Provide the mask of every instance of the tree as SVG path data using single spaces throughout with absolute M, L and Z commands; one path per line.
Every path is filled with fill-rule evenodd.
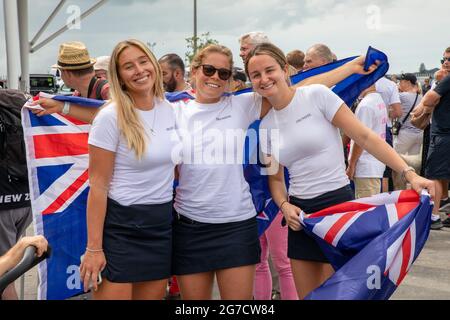
M 212 44 L 218 44 L 218 41 L 210 38 L 210 32 L 202 33 L 200 37 L 196 37 L 197 39 L 197 50 L 200 50 L 206 46 Z M 185 54 L 186 61 L 190 64 L 195 54 L 194 50 L 194 46 L 195 38 L 193 35 L 192 37 L 188 38 L 185 39 L 187 43 L 187 47 L 188 51 Z
M 419 70 L 420 73 L 424 73 L 426 71 L 426 67 L 424 63 L 421 63 Z

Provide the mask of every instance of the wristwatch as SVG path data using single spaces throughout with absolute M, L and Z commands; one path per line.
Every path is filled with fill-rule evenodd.
M 62 114 L 66 115 L 69 114 L 70 110 L 70 103 L 66 101 L 65 103 L 64 101 L 64 105 L 62 110 Z

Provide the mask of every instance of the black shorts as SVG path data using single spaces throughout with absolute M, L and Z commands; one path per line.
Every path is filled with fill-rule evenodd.
M 428 157 L 426 162 L 425 175 L 428 179 L 441 180 L 450 180 L 450 135 L 432 135 L 430 140 L 430 144 L 428 153 Z
M 107 211 L 104 225 L 103 246 L 107 264 L 101 275 L 109 281 L 115 283 L 131 283 L 167 279 L 171 276 L 172 238 L 172 202 L 154 205 L 140 205 L 124 206 L 108 198 Z
M 288 256 L 290 259 L 329 263 L 328 260 L 319 246 L 316 242 L 316 240 L 309 236 L 303 229 L 299 231 L 294 231 L 289 228 L 288 235 Z M 301 199 L 294 197 L 290 197 L 289 202 L 294 205 L 302 209 L 307 214 L 311 214 L 332 206 L 348 201 L 354 200 L 354 193 L 349 185 L 337 190 L 329 192 L 313 199 Z
M 254 265 L 260 262 L 260 256 L 261 252 L 258 234 L 256 217 L 244 221 L 218 224 L 201 223 L 175 213 L 173 228 L 173 275 L 183 275 L 201 273 L 250 265 Z

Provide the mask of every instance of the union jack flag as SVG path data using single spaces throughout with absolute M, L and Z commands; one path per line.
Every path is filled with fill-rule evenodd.
M 305 231 L 312 236 L 323 250 L 337 272 L 319 288 L 312 292 L 306 299 L 340 299 L 357 300 L 388 299 L 402 282 L 423 248 L 429 235 L 432 207 L 431 199 L 425 192 L 420 196 L 412 190 L 377 195 L 372 197 L 344 203 L 313 214 L 307 217 L 302 213 L 300 219 Z
M 64 299 L 82 293 L 78 267 L 80 263 L 80 257 L 85 251 L 87 235 L 86 228 L 86 205 L 89 186 L 88 179 L 88 134 L 90 125 L 69 117 L 58 114 L 41 117 L 36 116 L 25 107 L 22 111 L 22 120 L 27 156 L 30 186 L 30 195 L 36 234 L 44 235 L 53 247 L 53 253 L 50 259 L 40 264 L 39 269 L 40 283 L 38 293 L 38 299 Z M 99 106 L 105 102 L 73 97 L 59 97 L 59 99 L 67 100 L 84 105 Z

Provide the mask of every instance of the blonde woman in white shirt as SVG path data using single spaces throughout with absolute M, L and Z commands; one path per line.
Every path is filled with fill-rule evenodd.
M 80 268 L 80 275 L 86 292 L 91 282 L 94 290 L 93 295 L 94 299 L 110 299 L 131 300 L 162 299 L 171 273 L 172 224 L 172 187 L 175 164 L 172 160 L 172 149 L 177 143 L 175 129 L 175 115 L 171 106 L 164 99 L 161 70 L 154 56 L 142 42 L 135 40 L 128 40 L 119 43 L 112 53 L 108 77 L 110 82 L 112 101 L 99 111 L 93 122 L 89 138 L 89 176 L 90 188 L 87 206 L 87 226 L 88 232 L 87 247 Z M 103 280 L 99 286 L 97 280 L 101 272 Z

